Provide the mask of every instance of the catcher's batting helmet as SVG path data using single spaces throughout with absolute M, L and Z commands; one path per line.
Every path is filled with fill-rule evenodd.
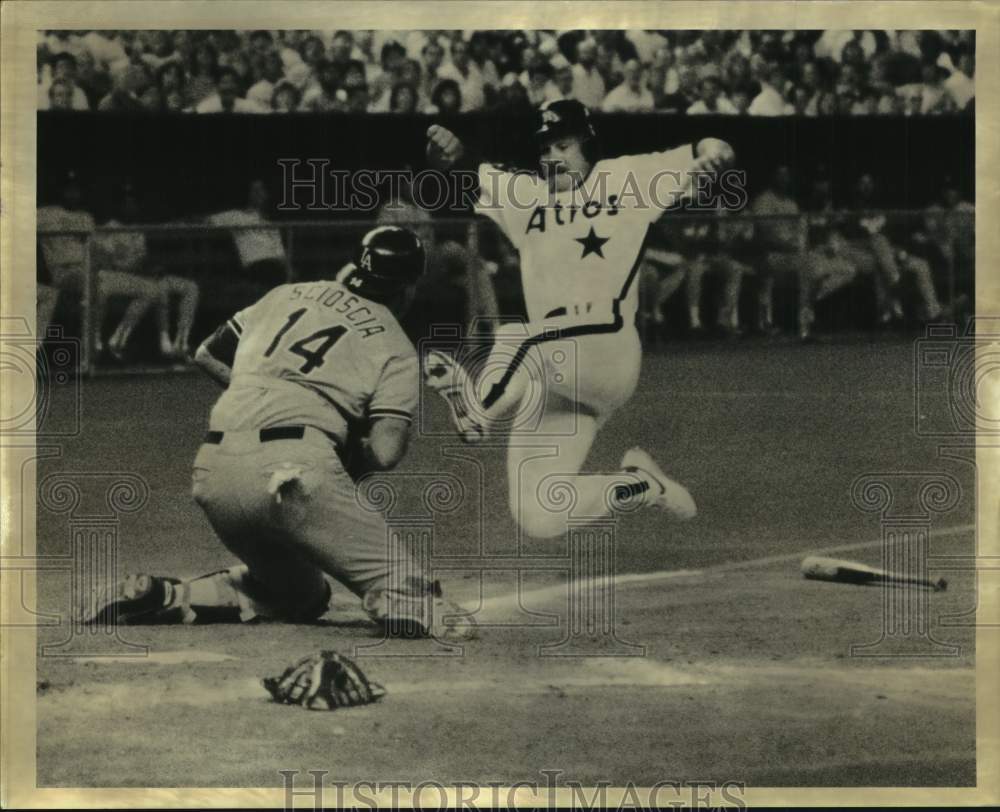
M 343 281 L 349 288 L 370 299 L 379 300 L 389 299 L 404 288 L 416 282 L 425 270 L 425 251 L 421 241 L 410 229 L 388 225 L 375 228 L 367 233 L 360 242 L 355 259 Z
M 569 99 L 545 102 L 539 109 L 540 120 L 535 132 L 536 138 L 541 141 L 550 141 L 556 138 L 572 135 L 581 137 L 585 140 L 594 138 L 596 134 L 590 120 L 590 116 L 586 107 L 580 101 Z

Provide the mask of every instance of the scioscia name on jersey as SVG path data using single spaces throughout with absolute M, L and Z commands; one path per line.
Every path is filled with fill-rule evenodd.
M 292 287 L 289 300 L 314 301 L 318 304 L 332 309 L 336 313 L 343 315 L 344 319 L 358 329 L 364 339 L 385 331 L 384 326 L 378 323 L 376 316 L 361 297 L 351 294 L 342 287 L 315 285 L 296 285 Z

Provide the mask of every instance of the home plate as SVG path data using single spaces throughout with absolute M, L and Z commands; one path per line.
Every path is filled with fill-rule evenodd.
M 144 655 L 120 656 L 113 655 L 80 657 L 73 658 L 77 662 L 86 662 L 112 664 L 119 664 L 123 663 L 135 665 L 151 664 L 162 665 L 167 665 L 220 662 L 239 659 L 235 657 L 215 652 L 196 650 L 181 650 L 177 651 L 164 651 L 150 652 Z

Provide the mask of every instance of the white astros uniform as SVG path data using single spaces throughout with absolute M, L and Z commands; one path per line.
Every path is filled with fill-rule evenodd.
M 550 192 L 546 180 L 531 172 L 510 173 L 485 163 L 479 167 L 480 196 L 475 210 L 495 221 L 519 252 L 522 284 L 528 317 L 527 336 L 521 326 L 501 332 L 490 371 L 502 366 L 501 355 L 511 356 L 511 367 L 521 366 L 531 347 L 537 347 L 545 355 L 550 341 L 557 339 L 565 354 L 575 355 L 571 362 L 555 363 L 543 357 L 548 379 L 547 387 L 604 419 L 631 397 L 638 378 L 641 348 L 634 321 L 638 302 L 637 273 L 649 227 L 669 207 L 678 203 L 695 160 L 691 144 L 663 152 L 623 156 L 598 162 L 578 189 Z M 490 393 L 483 392 L 484 404 L 490 406 Z
M 671 150 L 599 161 L 578 189 L 550 193 L 546 180 L 532 173 L 510 173 L 486 164 L 479 167 L 480 196 L 475 210 L 495 221 L 519 252 L 528 324 L 501 327 L 485 365 L 479 372 L 471 410 L 496 426 L 500 416 L 513 409 L 507 452 L 509 507 L 520 527 L 531 537 L 551 537 L 565 531 L 567 518 L 598 517 L 613 509 L 608 495 L 624 483 L 620 474 L 579 474 L 599 428 L 633 395 L 639 376 L 642 349 L 635 322 L 638 300 L 637 274 L 649 226 L 686 191 L 694 161 L 692 145 Z

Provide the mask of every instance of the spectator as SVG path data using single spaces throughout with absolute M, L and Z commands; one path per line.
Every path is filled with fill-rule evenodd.
M 810 102 L 811 108 L 808 112 L 809 115 L 816 115 L 819 113 L 818 106 L 818 100 L 824 88 L 824 83 L 820 68 L 819 63 L 814 60 L 804 63 L 801 68 L 800 79 L 800 85 L 808 91 L 811 100 Z
M 947 70 L 937 64 L 929 63 L 922 66 L 921 99 L 920 114 L 938 114 L 956 112 L 956 106 L 954 101 L 947 91 L 945 81 L 950 75 Z
M 270 103 L 271 109 L 277 112 L 286 113 L 298 112 L 300 108 L 301 94 L 297 87 L 288 81 L 281 81 L 275 86 Z
M 800 209 L 792 194 L 792 181 L 789 167 L 781 165 L 775 171 L 770 184 L 752 203 L 751 210 L 759 219 L 756 230 L 759 246 L 763 253 L 760 287 L 758 293 L 758 327 L 762 332 L 769 333 L 775 330 L 773 319 L 773 291 L 777 278 L 791 279 L 798 284 L 799 297 L 799 335 L 804 338 L 808 337 L 812 319 L 808 262 L 805 252 L 806 244 L 806 225 L 800 214 Z
M 817 111 L 819 116 L 832 116 L 838 114 L 838 105 L 836 93 L 831 92 L 822 92 L 819 96 L 817 102 Z
M 941 61 L 945 69 L 950 71 L 950 77 L 944 81 L 945 88 L 958 110 L 963 111 L 967 110 L 975 94 L 973 78 L 975 70 L 974 56 L 968 52 L 964 52 L 959 56 L 957 69 L 951 68 L 951 60 L 943 57 Z
M 792 104 L 794 115 L 801 116 L 816 116 L 814 106 L 811 114 L 810 112 L 811 104 L 813 100 L 807 88 L 797 85 L 792 88 Z
M 258 71 L 255 76 L 256 80 L 246 93 L 246 99 L 262 106 L 272 106 L 275 90 L 284 77 L 284 66 L 278 53 L 274 50 L 270 50 L 259 58 L 258 65 Z
M 658 51 L 670 46 L 669 40 L 657 31 L 632 29 L 625 31 L 625 37 L 633 46 L 637 60 L 642 64 L 652 64 Z
M 933 204 L 927 208 L 924 223 L 925 240 L 936 250 L 943 265 L 948 268 L 955 289 L 963 295 L 969 295 L 974 291 L 975 275 L 975 206 L 962 198 L 959 188 L 949 177 L 943 185 L 940 204 Z
M 403 82 L 395 84 L 392 89 L 390 97 L 390 101 L 389 112 L 405 114 L 412 114 L 417 112 L 418 102 L 417 89 L 415 84 Z
M 459 83 L 451 79 L 443 79 L 437 84 L 432 97 L 432 103 L 433 111 L 445 115 L 453 115 L 459 113 L 462 109 L 462 98 Z
M 657 49 L 650 70 L 650 85 L 658 108 L 663 106 L 660 102 L 660 96 L 670 96 L 678 92 L 680 80 L 673 53 L 671 48 L 665 46 Z
M 175 89 L 167 92 L 164 96 L 164 111 L 168 113 L 173 113 L 190 112 L 190 108 L 187 105 L 187 101 L 183 94 L 180 90 Z
M 263 181 L 255 178 L 249 185 L 247 202 L 244 208 L 224 211 L 208 216 L 205 220 L 212 225 L 232 228 L 232 236 L 239 258 L 244 277 L 253 284 L 268 289 L 288 281 L 290 272 L 279 230 L 269 224 L 269 195 Z
M 363 85 L 345 89 L 346 97 L 345 111 L 349 113 L 361 114 L 371 111 L 371 104 L 368 86 Z
M 754 96 L 753 88 L 745 85 L 743 86 L 738 86 L 732 91 L 731 100 L 737 115 L 749 115 L 749 109 Z
M 157 113 L 165 111 L 165 102 L 158 86 L 151 80 L 142 92 L 139 99 L 142 109 L 148 112 L 155 112 Z
M 602 77 L 608 89 L 616 86 L 623 80 L 623 62 L 613 47 L 605 42 L 598 41 L 596 61 L 596 66 Z
M 724 114 L 728 115 L 737 114 L 738 110 L 726 96 L 721 93 L 721 83 L 716 75 L 707 75 L 700 82 L 700 99 L 688 108 L 686 112 L 690 115 L 703 114 Z
M 70 87 L 72 96 L 71 109 L 79 111 L 90 110 L 90 105 L 86 93 L 77 83 L 78 61 L 70 52 L 63 52 L 58 54 L 53 58 L 52 67 L 52 81 L 59 80 Z M 44 82 L 39 86 L 38 103 L 38 110 L 49 109 L 50 101 L 49 87 L 52 82 Z
M 602 104 L 602 111 L 607 112 L 651 112 L 654 108 L 654 101 L 651 91 L 642 84 L 642 69 L 637 60 L 629 60 L 624 66 L 625 80 L 609 93 Z
M 491 96 L 499 85 L 500 79 L 497 68 L 490 57 L 490 50 L 489 46 L 492 35 L 484 31 L 475 31 L 468 39 L 468 46 L 470 59 L 479 69 L 484 81 L 487 105 L 491 100 Z
M 882 94 L 878 101 L 876 112 L 881 115 L 905 115 L 905 102 L 902 95 L 894 91 L 889 91 Z
M 528 115 L 533 109 L 526 88 L 522 85 L 514 73 L 508 73 L 501 81 L 498 100 L 498 109 L 513 115 Z
M 71 82 L 65 79 L 58 78 L 53 80 L 49 87 L 48 93 L 49 97 L 49 102 L 48 109 L 66 111 L 74 111 L 73 103 L 75 87 Z
M 770 64 L 762 71 L 760 92 L 753 100 L 748 111 L 750 115 L 767 116 L 774 116 L 785 115 L 793 112 L 792 106 L 786 103 L 781 93 L 783 82 L 783 75 L 777 64 Z
M 429 41 L 422 47 L 421 57 L 423 65 L 423 74 L 421 90 L 425 98 L 430 98 L 439 79 L 438 72 L 442 65 L 444 58 L 444 49 L 436 41 Z
M 156 310 L 160 352 L 165 358 L 184 359 L 190 355 L 190 335 L 194 322 L 199 295 L 198 285 L 189 279 L 164 273 L 162 268 L 151 263 L 148 253 L 145 234 L 140 231 L 114 231 L 109 233 L 99 233 L 95 240 L 95 254 L 101 274 L 112 276 L 121 282 L 126 277 L 134 277 L 127 284 L 147 283 L 155 288 Z M 131 188 L 126 188 L 121 199 L 117 216 L 106 223 L 105 228 L 114 229 L 136 225 L 139 221 L 139 209 L 136 196 Z M 178 298 L 178 317 L 173 339 L 171 335 L 170 319 L 173 296 Z M 98 324 L 103 320 L 98 309 Z
M 189 79 L 187 91 L 190 103 L 196 105 L 203 100 L 214 94 L 216 90 L 216 84 L 219 72 L 218 57 L 216 50 L 209 42 L 204 41 L 195 48 L 193 61 L 188 70 Z
M 326 57 L 324 44 L 320 38 L 314 35 L 308 35 L 301 41 L 298 49 L 302 62 L 315 71 L 321 61 Z
M 255 113 L 266 112 L 266 108 L 261 107 L 257 104 L 240 96 L 240 82 L 236 71 L 231 68 L 222 68 L 219 73 L 218 88 L 217 92 L 205 98 L 195 106 L 195 113 Z
M 823 32 L 814 47 L 814 52 L 817 57 L 831 59 L 837 63 L 842 62 L 845 48 L 852 43 L 859 49 L 863 58 L 870 58 L 875 54 L 877 44 L 872 31 L 828 30 Z
M 407 54 L 405 49 L 396 39 L 390 39 L 383 44 L 380 53 L 380 67 L 378 73 L 368 77 L 367 72 L 363 63 L 351 61 L 349 67 L 359 67 L 366 80 L 371 98 L 374 100 L 373 108 L 382 111 L 387 111 L 389 102 L 389 94 L 392 84 L 400 78 L 400 70 L 407 60 Z M 360 87 L 361 82 L 354 82 L 353 87 Z
M 725 78 L 725 83 L 729 88 L 744 87 L 750 87 L 754 81 L 751 71 L 750 62 L 748 58 L 737 51 L 732 53 L 725 61 L 723 73 Z
M 316 78 L 318 82 L 318 89 L 310 94 L 302 97 L 300 102 L 303 109 L 313 112 L 342 112 L 345 108 L 345 103 L 341 97 L 345 94 L 341 91 L 341 77 L 339 69 L 332 63 L 324 60 L 316 69 Z M 357 70 L 361 72 L 360 79 L 355 76 L 350 81 L 351 87 L 358 87 L 365 84 L 364 77 L 364 69 L 362 63 L 349 63 L 349 65 L 357 64 Z M 288 97 L 286 93 L 286 102 Z
M 142 97 L 145 92 L 153 85 L 153 81 L 150 69 L 145 63 L 137 61 L 130 64 L 120 76 L 114 90 L 102 99 L 98 107 L 99 111 L 129 112 L 147 109 Z
M 856 184 L 851 216 L 845 219 L 844 231 L 847 238 L 847 256 L 860 273 L 873 274 L 880 322 L 884 324 L 903 314 L 898 300 L 889 293 L 899 282 L 904 271 L 915 280 L 926 319 L 933 320 L 941 315 L 929 264 L 925 260 L 900 250 L 888 237 L 890 222 L 886 215 L 877 209 L 875 196 L 876 188 L 873 176 L 867 173 L 860 176 Z
M 42 253 L 54 285 L 60 291 L 67 291 L 77 296 L 82 296 L 86 278 L 88 239 L 95 229 L 94 217 L 83 208 L 82 188 L 75 175 L 71 174 L 66 180 L 61 190 L 60 204 L 42 207 L 37 210 L 37 226 Z M 108 349 L 115 358 L 122 358 L 134 329 L 145 313 L 157 301 L 158 292 L 155 286 L 143 280 L 110 271 L 92 268 L 97 275 L 97 299 L 95 303 L 97 338 L 96 347 L 99 353 L 103 351 L 101 332 L 104 304 L 110 297 L 123 297 L 129 299 L 124 315 L 111 336 Z
M 60 296 L 60 291 L 52 285 L 51 275 L 48 271 L 40 245 L 36 239 L 36 330 L 35 335 L 38 347 L 44 342 L 48 334 L 48 330 L 56 310 Z
M 251 32 L 249 39 L 250 48 L 252 53 L 261 56 L 266 56 L 275 53 L 274 46 L 274 39 L 270 31 L 264 30 L 257 30 Z
M 561 54 L 557 54 L 552 60 L 552 64 L 554 71 L 554 80 L 546 85 L 544 101 L 549 102 L 559 100 L 575 98 L 574 77 L 572 66 Z
M 347 65 L 352 59 L 359 58 L 363 61 L 364 53 L 360 51 L 357 57 L 354 56 L 355 43 L 353 35 L 350 31 L 338 30 L 334 34 L 331 40 L 329 51 L 329 60 L 339 71 L 343 72 Z
M 77 78 L 76 85 L 83 90 L 87 97 L 89 109 L 96 109 L 100 100 L 110 92 L 113 86 L 113 81 L 106 69 L 99 69 L 91 53 L 85 49 L 78 58 Z M 116 68 L 120 72 L 128 63 L 128 59 Z
M 557 92 L 549 87 L 552 83 L 553 71 L 550 65 L 545 62 L 538 63 L 534 60 L 526 72 L 521 75 L 520 81 L 525 87 L 530 103 L 536 107 L 545 101 L 549 93 Z
M 599 109 L 606 93 L 606 88 L 604 80 L 596 66 L 597 46 L 595 40 L 587 38 L 579 42 L 576 47 L 577 63 L 572 66 L 573 86 L 575 97 L 589 108 L 593 110 Z
M 182 108 L 186 106 L 186 75 L 182 65 L 174 60 L 164 64 L 156 73 L 156 83 L 166 106 L 169 96 L 176 91 L 184 100 Z
M 467 43 L 460 39 L 456 39 L 451 45 L 450 53 L 451 57 L 451 62 L 442 66 L 438 72 L 438 76 L 443 79 L 450 79 L 457 83 L 460 93 L 462 107 L 461 112 L 480 110 L 485 107 L 485 83 L 481 70 L 470 58 Z
M 371 100 L 364 65 L 361 61 L 351 60 L 342 81 L 342 91 L 344 95 L 344 108 L 345 112 L 362 113 L 370 111 Z M 392 44 L 398 46 L 397 42 Z
M 724 287 L 715 316 L 715 327 L 726 335 L 739 335 L 738 305 L 743 275 L 753 271 L 736 256 L 746 257 L 747 237 L 752 235 L 752 226 L 746 231 L 747 223 L 721 222 L 728 215 L 720 208 L 715 213 L 720 219 L 706 216 L 681 220 L 670 230 L 672 237 L 671 243 L 677 247 L 683 259 L 686 281 L 686 302 L 690 329 L 695 335 L 706 333 L 701 317 L 703 282 L 706 275 L 717 275 L 723 279 Z M 659 292 L 661 305 L 665 294 L 677 277 L 668 275 Z M 662 252 L 653 255 L 653 259 L 666 263 L 671 256 Z
M 161 29 L 148 32 L 148 40 L 146 48 L 140 56 L 141 60 L 153 71 L 157 71 L 160 67 L 168 62 L 179 61 L 180 57 L 175 48 L 171 31 Z
M 839 227 L 839 218 L 833 207 L 832 183 L 825 169 L 821 168 L 816 175 L 807 204 L 808 249 L 807 256 L 812 294 L 812 303 L 822 300 L 853 281 L 857 275 L 857 270 L 846 256 L 844 239 Z

